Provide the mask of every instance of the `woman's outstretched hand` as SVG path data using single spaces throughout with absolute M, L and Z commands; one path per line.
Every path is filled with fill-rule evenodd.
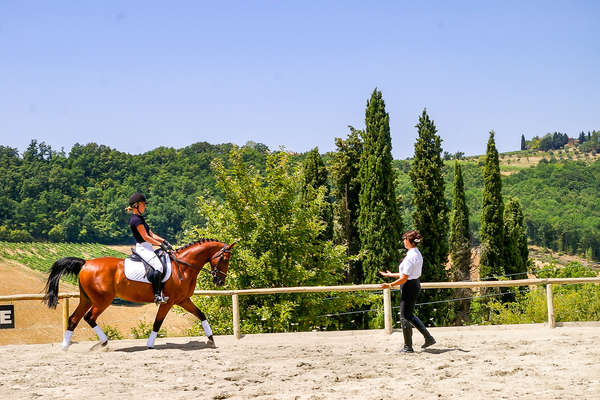
M 392 275 L 392 273 L 388 270 L 384 271 L 386 272 L 382 271 L 379 271 L 380 274 L 385 277 L 391 277 Z

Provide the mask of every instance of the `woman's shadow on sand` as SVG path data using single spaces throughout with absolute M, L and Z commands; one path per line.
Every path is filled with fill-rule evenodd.
M 192 341 L 185 343 L 168 343 L 155 345 L 153 349 L 148 349 L 147 346 L 136 346 L 119 348 L 114 350 L 116 352 L 129 352 L 127 353 L 135 352 L 152 350 L 171 349 L 176 349 L 186 351 L 192 351 L 206 349 L 214 349 L 217 347 L 214 345 L 206 342 L 196 341 Z
M 442 354 L 448 352 L 455 351 L 467 353 L 471 351 L 458 348 L 427 348 L 421 351 L 425 353 L 436 354 Z

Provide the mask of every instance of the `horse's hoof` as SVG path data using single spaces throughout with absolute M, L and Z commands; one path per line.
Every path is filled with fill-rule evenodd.
M 90 349 L 92 351 L 108 351 L 107 344 L 108 344 L 108 340 L 104 342 L 99 342 L 93 345 Z
M 207 342 L 207 346 L 211 348 L 216 348 L 216 344 L 215 344 L 214 340 L 210 340 L 210 338 Z

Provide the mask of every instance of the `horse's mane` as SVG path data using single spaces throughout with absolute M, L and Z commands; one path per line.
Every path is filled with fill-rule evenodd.
M 186 249 L 192 246 L 200 243 L 215 242 L 220 242 L 219 240 L 210 238 L 200 238 L 200 239 L 182 246 L 176 249 L 175 251 L 178 251 Z

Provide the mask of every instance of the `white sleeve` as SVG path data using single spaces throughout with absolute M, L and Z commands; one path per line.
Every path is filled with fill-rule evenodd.
M 401 279 L 402 275 L 403 274 L 409 276 L 412 268 L 413 262 L 412 256 L 408 255 L 403 259 L 399 267 L 400 277 Z

